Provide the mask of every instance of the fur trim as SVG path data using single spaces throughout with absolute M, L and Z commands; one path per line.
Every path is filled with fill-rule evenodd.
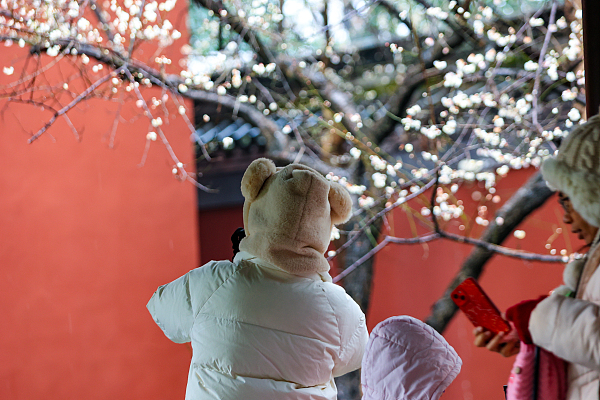
M 576 259 L 568 263 L 565 267 L 563 271 L 563 283 L 567 286 L 573 291 L 577 290 L 578 283 L 586 261 L 586 258 L 579 258 L 581 259 Z
M 600 176 L 586 171 L 583 171 L 572 168 L 563 161 L 555 158 L 547 158 L 542 165 L 542 173 L 544 178 L 550 186 L 566 194 L 570 199 L 575 210 L 589 223 L 596 227 L 600 227 Z
M 553 290 L 552 292 L 551 290 L 551 295 L 559 295 L 567 297 L 571 296 L 575 290 L 571 289 L 568 285 L 561 285 Z

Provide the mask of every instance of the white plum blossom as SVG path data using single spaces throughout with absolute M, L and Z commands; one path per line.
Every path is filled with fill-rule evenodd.
M 496 59 L 496 54 L 497 54 L 496 50 L 492 48 L 487 51 L 485 55 L 485 60 L 489 62 L 494 62 Z
M 442 131 L 445 133 L 449 135 L 454 134 L 456 131 L 457 124 L 455 120 L 450 120 L 443 126 Z
M 535 62 L 531 60 L 528 60 L 524 65 L 524 69 L 527 71 L 534 71 L 538 69 L 538 63 Z
M 379 157 L 375 155 L 374 155 L 369 156 L 369 157 L 371 164 L 375 170 L 380 171 L 385 170 L 387 166 L 387 163 Z
M 364 208 L 368 208 L 372 207 L 375 203 L 375 201 L 372 197 L 368 196 L 364 196 L 364 197 L 361 196 L 358 201 L 359 207 Z
M 225 149 L 230 149 L 233 147 L 234 143 L 234 139 L 228 136 L 228 137 L 223 138 L 222 142 Z
M 535 27 L 543 26 L 545 23 L 544 19 L 540 18 L 531 18 L 529 22 L 530 26 Z
M 341 238 L 340 233 L 340 232 L 338 228 L 334 226 L 333 225 L 330 237 L 330 241 L 336 240 Z
M 573 108 L 569 111 L 568 116 L 571 121 L 572 121 L 576 122 L 580 120 L 581 116 L 581 115 L 578 109 L 574 108 Z
M 561 97 L 563 101 L 571 101 L 576 99 L 577 97 L 577 92 L 576 90 L 566 89 L 561 93 Z
M 439 70 L 442 70 L 446 68 L 447 66 L 447 62 L 442 60 L 443 61 L 437 60 L 436 59 L 433 63 L 434 67 Z
M 407 109 L 406 112 L 407 115 L 415 116 L 416 115 L 421 111 L 421 107 L 417 104 Z
M 377 172 L 372 175 L 372 177 L 374 186 L 378 188 L 382 188 L 386 186 L 387 179 L 387 175 L 382 173 Z
M 422 127 L 420 131 L 420 132 L 426 136 L 430 139 L 434 139 L 440 135 L 442 131 L 441 131 L 437 126 L 433 125 L 428 127 Z
M 452 87 L 459 88 L 462 84 L 462 73 L 458 74 L 454 72 L 448 72 L 444 77 L 444 86 L 447 87 Z
M 520 239 L 524 239 L 526 235 L 526 232 L 523 230 L 515 230 L 513 234 L 514 234 L 515 238 Z

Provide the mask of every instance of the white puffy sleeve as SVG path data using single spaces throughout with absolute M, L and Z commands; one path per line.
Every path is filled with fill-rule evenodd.
M 538 304 L 532 313 L 529 323 L 529 329 L 535 344 L 551 352 L 557 356 L 567 361 L 585 366 L 591 369 L 600 370 L 600 307 L 592 302 L 556 295 L 551 295 Z
M 173 281 L 159 287 L 148 302 L 147 307 L 154 320 L 168 338 L 174 342 L 179 343 L 190 342 L 190 333 L 194 318 L 190 293 L 190 272 Z
M 330 293 L 329 297 L 336 314 L 340 336 L 340 349 L 336 359 L 333 371 L 333 376 L 337 377 L 360 368 L 365 349 L 368 339 L 368 332 L 366 324 L 366 319 L 364 314 L 356 302 L 346 293 L 344 289 L 336 285 L 330 284 L 336 288 Z

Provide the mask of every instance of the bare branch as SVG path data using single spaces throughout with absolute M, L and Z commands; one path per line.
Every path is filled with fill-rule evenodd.
M 358 267 L 371 258 L 390 243 L 405 244 L 421 244 L 440 238 L 440 234 L 433 233 L 413 238 L 400 238 L 387 236 L 375 247 L 364 255 L 351 265 L 346 268 L 332 279 L 335 284 L 356 270 Z
M 114 74 L 111 72 L 95 82 L 93 85 L 89 86 L 86 90 L 81 93 L 72 101 L 67 105 L 61 109 L 57 111 L 49 121 L 35 134 L 28 140 L 28 143 L 31 143 L 41 136 L 59 117 L 65 114 L 92 93 L 100 86 L 110 79 Z M 118 73 L 122 71 L 122 69 L 120 69 L 115 72 Z
M 337 256 L 340 252 L 344 250 L 350 246 L 366 231 L 366 229 L 376 221 L 395 208 L 417 197 L 422 194 L 434 185 L 435 181 L 436 180 L 432 179 L 417 191 L 403 199 L 395 202 L 382 210 L 365 222 L 364 226 L 359 230 L 354 232 L 354 235 L 339 248 L 331 255 L 326 259 L 330 260 Z
M 188 90 L 181 95 L 191 99 L 220 105 L 230 112 L 237 108 L 239 117 L 245 120 L 260 128 L 267 141 L 268 151 L 276 154 L 284 149 L 287 138 L 280 132 L 279 128 L 272 119 L 267 117 L 255 108 L 245 103 L 242 103 L 234 97 L 229 95 L 221 95 L 211 92 L 196 90 Z
M 538 61 L 538 67 L 536 71 L 533 92 L 532 90 L 533 99 L 532 106 L 533 110 L 532 115 L 532 119 L 534 127 L 537 130 L 538 134 L 542 134 L 543 129 L 538 120 L 538 115 L 539 111 L 538 106 L 539 91 L 541 72 L 544 67 L 544 61 L 550 39 L 552 35 L 552 30 L 548 29 L 546 33 L 544 41 Z M 553 1 L 550 17 L 548 23 L 549 26 L 554 24 L 557 8 L 557 0 Z
M 531 212 L 539 207 L 552 195 L 552 191 L 548 188 L 539 171 L 507 201 L 499 210 L 496 218 L 488 227 L 479 240 L 494 245 L 500 245 L 508 236 Z M 478 245 L 464 262 L 460 270 L 446 290 L 442 298 L 433 305 L 431 313 L 426 322 L 439 332 L 443 331 L 457 310 L 456 306 L 450 298 L 451 291 L 461 282 L 468 277 L 478 278 L 483 271 L 485 263 L 495 254 L 494 249 Z

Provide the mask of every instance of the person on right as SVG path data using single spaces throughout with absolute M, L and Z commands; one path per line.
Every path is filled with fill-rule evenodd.
M 565 210 L 564 222 L 571 225 L 571 231 L 589 244 L 590 248 L 583 260 L 572 262 L 565 270 L 565 286 L 559 288 L 541 301 L 531 301 L 529 307 L 520 307 L 518 318 L 512 318 L 522 343 L 524 336 L 537 346 L 566 361 L 567 365 L 566 400 L 598 400 L 600 392 L 600 268 L 600 234 L 598 228 L 600 224 L 600 116 L 594 116 L 586 123 L 578 126 L 563 140 L 556 156 L 545 160 L 542 166 L 542 173 L 549 186 L 559 191 L 559 199 Z M 475 344 L 508 356 L 515 355 L 519 351 L 513 340 L 508 344 L 500 334 L 492 338 L 491 333 L 475 328 Z M 506 313 L 510 321 L 511 308 Z

